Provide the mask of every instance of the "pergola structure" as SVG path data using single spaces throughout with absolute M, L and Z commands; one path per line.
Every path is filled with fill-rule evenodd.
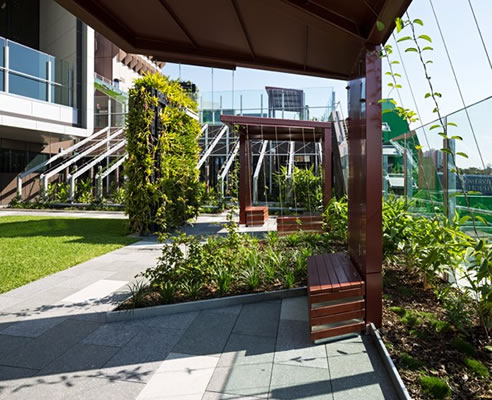
M 365 321 L 380 326 L 382 315 L 382 143 L 381 120 L 381 61 L 377 47 L 386 41 L 394 28 L 394 18 L 402 15 L 412 0 L 214 0 L 208 1 L 174 0 L 55 0 L 128 53 L 151 55 L 158 60 L 233 69 L 239 66 L 272 70 L 344 80 L 348 80 L 349 134 L 349 167 L 348 186 L 349 208 L 349 254 L 366 284 L 366 310 Z
M 327 122 L 281 119 L 228 115 L 221 115 L 221 121 L 239 133 L 240 149 L 239 147 L 240 160 L 239 196 L 240 218 L 240 224 L 247 224 L 246 209 L 252 205 L 251 174 L 252 163 L 251 140 L 272 141 L 286 141 L 293 142 L 297 141 L 322 143 L 324 180 L 323 191 L 323 205 L 327 205 L 330 199 L 332 187 L 332 173 L 331 150 L 332 139 L 331 134 L 331 123 Z

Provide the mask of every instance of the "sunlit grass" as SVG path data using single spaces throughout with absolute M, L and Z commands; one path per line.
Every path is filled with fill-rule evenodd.
M 114 250 L 138 240 L 128 237 L 126 220 L 110 219 L 94 219 L 24 216 L 7 216 L 0 218 L 0 294 L 20 286 Z

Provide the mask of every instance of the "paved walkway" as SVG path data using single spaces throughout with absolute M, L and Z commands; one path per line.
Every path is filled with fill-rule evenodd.
M 9 292 L 0 296 L 0 399 L 70 400 L 75 399 L 180 399 L 214 400 L 225 399 L 397 399 L 370 337 L 357 337 L 328 344 L 311 345 L 309 334 L 306 298 L 302 297 L 198 312 L 176 314 L 139 320 L 132 318 L 123 322 L 106 323 L 105 313 L 113 309 L 128 293 L 127 283 L 132 281 L 135 274 L 155 264 L 161 247 L 154 239 L 148 239 L 107 254 Z
M 79 210 L 54 210 L 46 209 L 40 210 L 32 209 L 26 209 L 0 208 L 0 217 L 5 216 L 12 216 L 27 215 L 38 216 L 61 217 L 93 218 L 108 219 L 126 219 L 128 218 L 123 211 L 101 211 Z

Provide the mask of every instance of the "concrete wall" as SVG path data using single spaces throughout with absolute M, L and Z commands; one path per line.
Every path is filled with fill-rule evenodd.
M 120 81 L 119 88 L 123 91 L 127 92 L 133 85 L 133 80 L 139 78 L 140 74 L 113 58 L 112 62 L 113 66 L 113 79 L 117 79 Z

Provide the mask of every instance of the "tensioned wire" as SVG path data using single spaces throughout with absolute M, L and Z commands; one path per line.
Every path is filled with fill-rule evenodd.
M 487 49 L 478 21 L 475 14 L 474 9 L 472 5 L 471 0 L 468 0 L 469 5 L 478 31 L 481 41 L 483 47 L 488 60 L 489 65 L 492 71 L 492 62 Z
M 466 106 L 462 92 L 454 67 L 453 63 L 451 59 L 445 39 L 436 13 L 434 7 L 432 0 L 429 0 L 432 10 L 443 44 L 453 75 L 464 109 L 471 131 L 474 139 L 481 162 L 484 169 L 486 168 L 480 148 L 478 142 L 473 125 Z M 447 127 L 444 127 L 446 131 L 447 134 Z M 407 11 L 407 16 L 409 16 Z

